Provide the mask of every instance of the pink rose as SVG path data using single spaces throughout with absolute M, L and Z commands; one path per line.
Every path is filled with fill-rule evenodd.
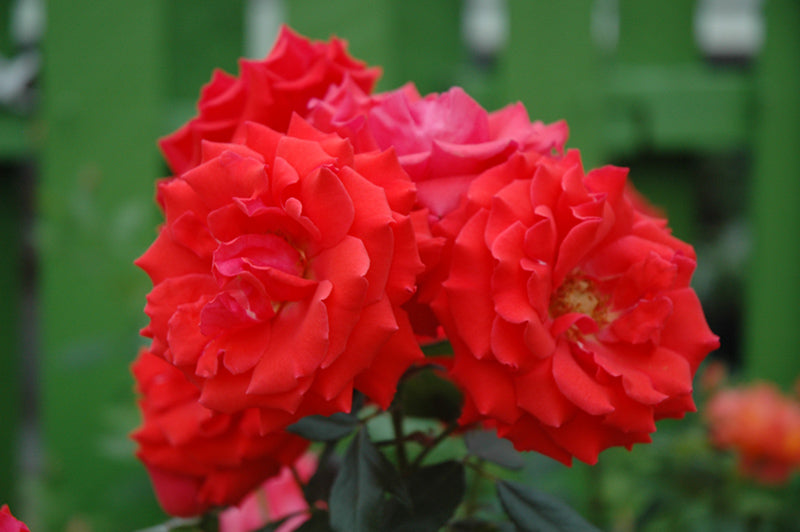
M 0 509 L 0 532 L 30 532 L 25 523 L 16 519 L 10 511 L 8 505 L 3 505 Z
M 267 480 L 255 491 L 246 497 L 238 506 L 229 508 L 220 514 L 220 532 L 249 532 L 262 528 L 265 524 L 287 518 L 285 522 L 277 528 L 277 532 L 292 532 L 309 519 L 310 509 L 303 492 L 303 486 L 298 483 L 298 479 L 306 484 L 317 469 L 317 460 L 315 455 L 308 453 L 299 458 L 295 465 L 284 467 L 278 475 Z
M 414 201 L 414 187 L 390 151 L 354 155 L 350 143 L 336 136 L 323 134 L 297 118 L 288 128 L 288 136 L 251 122 L 231 144 L 205 143 L 203 162 L 192 170 L 159 184 L 158 199 L 167 219 L 155 242 L 137 262 L 150 276 L 154 285 L 145 310 L 152 320 L 143 333 L 153 339 L 152 351 L 182 370 L 201 389 L 200 403 L 214 410 L 231 414 L 252 407 L 259 408 L 264 429 L 279 428 L 307 415 L 349 411 L 354 388 L 386 408 L 392 400 L 398 379 L 413 361 L 422 357 L 402 306 L 414 292 L 416 275 L 422 270 L 409 213 Z
M 421 97 L 414 86 L 410 84 L 391 92 L 369 96 L 352 83 L 344 83 L 330 89 L 324 100 L 312 102 L 309 120 L 323 130 L 334 131 L 352 140 L 357 152 L 394 148 L 403 167 L 417 185 L 419 203 L 438 219 L 454 209 L 473 178 L 483 171 L 504 161 L 516 150 L 531 150 L 545 154 L 562 153 L 568 132 L 567 125 L 562 121 L 548 126 L 539 121 L 531 123 L 524 106 L 518 102 L 490 114 L 460 88 L 455 87 L 444 93 Z
M 758 383 L 742 388 L 721 390 L 712 397 L 705 412 L 709 424 L 711 440 L 718 448 L 735 450 L 739 458 L 739 467 L 743 474 L 766 484 L 781 484 L 786 482 L 792 473 L 800 470 L 800 402 L 782 395 L 776 387 L 769 383 Z
M 232 414 L 221 414 L 203 407 L 198 401 L 200 392 L 179 370 L 148 351 L 142 351 L 132 368 L 141 397 L 139 403 L 143 417 L 143 425 L 131 435 L 138 445 L 137 456 L 146 465 L 158 499 L 166 513 L 179 516 L 197 515 L 214 506 L 235 504 L 266 478 L 277 474 L 284 465 L 293 463 L 308 447 L 309 442 L 295 435 L 281 431 L 262 434 L 258 412 L 252 409 Z
M 162 151 L 172 171 L 180 175 L 198 164 L 202 156 L 202 140 L 229 142 L 238 128 L 246 121 L 257 122 L 284 133 L 293 113 L 305 114 L 309 100 L 322 97 L 330 86 L 338 84 L 346 78 L 362 91 L 370 92 L 381 72 L 376 68 L 366 68 L 364 63 L 354 59 L 347 53 L 345 42 L 333 37 L 329 43 L 309 41 L 283 26 L 271 53 L 263 60 L 241 60 L 239 78 L 217 70 L 211 80 L 203 89 L 198 104 L 198 115 L 178 130 L 160 141 Z
M 450 217 L 459 221 L 444 287 L 433 304 L 456 353 L 452 375 L 466 396 L 461 423 L 488 422 L 521 450 L 535 450 L 569 464 L 573 456 L 592 464 L 604 448 L 649 441 L 657 420 L 693 410 L 692 377 L 706 354 L 718 346 L 718 339 L 708 328 L 699 302 L 689 283 L 696 262 L 692 247 L 670 235 L 665 222 L 635 209 L 626 190 L 626 169 L 606 167 L 584 174 L 577 151 L 571 151 L 561 161 L 535 153 L 512 156 L 507 163 L 488 170 L 471 183 L 464 207 Z

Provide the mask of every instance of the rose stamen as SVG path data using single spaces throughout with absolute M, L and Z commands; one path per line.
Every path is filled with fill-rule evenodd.
M 575 272 L 568 275 L 552 296 L 549 308 L 550 315 L 554 319 L 569 313 L 580 313 L 592 318 L 600 329 L 612 321 L 608 305 L 608 296 L 600 292 L 593 281 L 580 272 Z

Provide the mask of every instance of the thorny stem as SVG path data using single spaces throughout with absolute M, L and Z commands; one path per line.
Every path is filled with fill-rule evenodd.
M 376 441 L 373 443 L 378 447 L 384 447 L 397 444 L 398 440 L 405 442 L 412 442 L 420 444 L 422 446 L 427 446 L 433 441 L 433 437 L 431 435 L 421 431 L 415 431 L 408 434 L 406 434 L 401 438 L 394 438 Z
M 391 406 L 391 415 L 395 438 L 396 451 L 397 453 L 398 467 L 401 473 L 406 471 L 408 467 L 408 459 L 405 444 L 405 438 L 403 430 L 403 414 L 401 406 L 397 402 Z
M 413 462 L 412 467 L 418 468 L 430 452 L 448 437 L 456 430 L 460 427 L 456 422 L 452 422 L 435 438 L 426 446 L 423 449 Z
M 475 475 L 473 482 L 469 482 L 463 503 L 464 512 L 467 517 L 472 517 L 480 507 L 479 502 L 481 481 L 489 480 L 493 483 L 497 482 L 498 478 L 485 470 L 484 466 L 485 462 L 479 458 L 467 455 L 460 461 L 464 466 L 474 471 Z

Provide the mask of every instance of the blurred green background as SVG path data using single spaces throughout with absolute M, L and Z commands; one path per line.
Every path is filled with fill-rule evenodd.
M 167 174 L 154 141 L 192 116 L 199 91 L 216 67 L 236 74 L 239 56 L 264 57 L 281 21 L 310 37 L 326 39 L 333 33 L 349 41 L 351 54 L 385 70 L 378 90 L 388 90 L 412 79 L 423 93 L 461 85 L 490 110 L 521 99 L 533 119 L 569 121 L 571 147 L 581 148 L 587 168 L 609 163 L 630 166 L 632 181 L 668 214 L 676 235 L 695 244 L 700 258 L 695 282 L 713 330 L 722 337 L 721 357 L 748 378 L 772 379 L 788 389 L 800 373 L 800 333 L 795 310 L 800 300 L 800 77 L 800 4 L 795 0 L 673 0 L 665 3 L 636 0 L 237 0 L 139 0 L 0 0 L 0 227 L 3 237 L 0 273 L 0 498 L 35 531 L 117 531 L 149 527 L 164 519 L 127 435 L 139 422 L 128 368 L 143 340 L 138 336 L 149 280 L 131 263 L 152 241 L 160 217 L 153 200 L 155 180 Z M 584 482 L 596 474 L 578 466 L 567 474 Z

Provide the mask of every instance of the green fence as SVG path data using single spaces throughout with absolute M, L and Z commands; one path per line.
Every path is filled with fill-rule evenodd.
M 154 180 L 166 174 L 154 141 L 190 116 L 200 87 L 217 66 L 235 73 L 237 57 L 243 53 L 245 3 L 240 1 L 48 1 L 38 108 L 34 115 L 0 110 L 0 223 L 5 251 L 0 255 L 0 338 L 5 348 L 0 354 L 0 502 L 11 501 L 34 530 L 132 530 L 155 524 L 163 518 L 126 434 L 139 423 L 128 368 L 142 342 L 137 333 L 145 321 L 142 309 L 150 281 L 130 263 L 151 242 L 159 216 L 153 202 Z M 752 62 L 712 61 L 695 44 L 692 22 L 697 3 L 689 0 L 666 2 L 567 0 L 560 2 L 508 0 L 509 38 L 498 57 L 477 59 L 463 46 L 459 0 L 336 0 L 290 0 L 285 3 L 288 22 L 300 32 L 319 39 L 335 33 L 349 40 L 353 55 L 384 67 L 383 91 L 413 79 L 424 93 L 460 84 L 492 110 L 507 101 L 523 100 L 534 119 L 568 119 L 572 146 L 582 149 L 587 166 L 620 162 L 632 167 L 632 180 L 669 213 L 677 235 L 697 243 L 701 264 L 697 290 L 706 298 L 711 327 L 722 336 L 722 355 L 742 360 L 746 375 L 772 379 L 787 387 L 800 373 L 800 331 L 792 313 L 800 297 L 800 218 L 800 4 L 793 0 L 766 0 L 763 10 L 767 41 Z M 616 47 L 597 45 L 598 10 L 617 6 Z M 724 237 L 741 220 L 750 229 L 750 239 L 733 239 L 733 244 L 752 243 L 746 263 L 733 262 Z M 36 174 L 35 207 L 25 208 L 25 184 Z M 34 285 L 25 258 L 29 239 L 38 263 Z M 36 413 L 39 439 L 29 437 L 29 417 Z M 15 52 L 3 35 L 0 52 Z M 35 216 L 31 234 L 25 228 L 25 219 Z M 30 309 L 31 289 L 35 295 L 35 314 Z

